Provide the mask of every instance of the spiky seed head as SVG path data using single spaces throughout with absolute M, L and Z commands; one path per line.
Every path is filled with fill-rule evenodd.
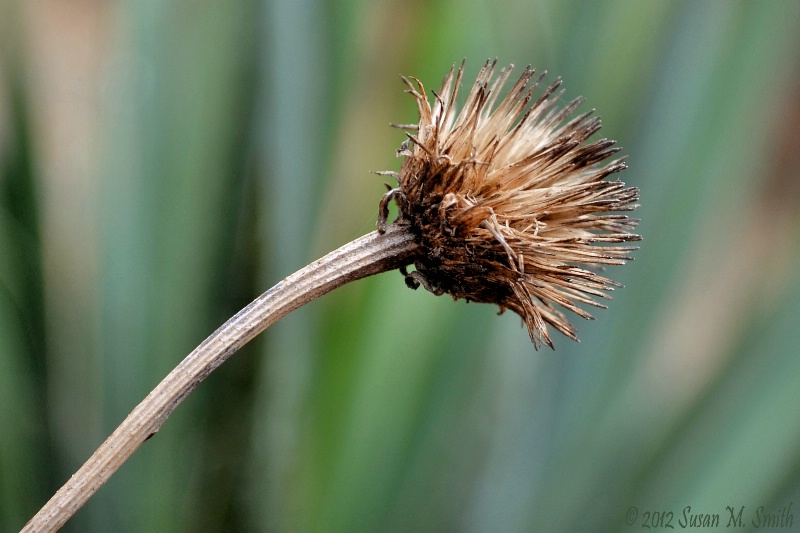
M 612 158 L 619 150 L 612 139 L 589 140 L 602 126 L 592 111 L 574 115 L 584 99 L 578 98 L 560 107 L 560 78 L 536 94 L 545 74 L 535 77 L 535 71 L 528 67 L 501 101 L 499 96 L 514 66 L 496 71 L 496 60 L 484 64 L 460 112 L 455 105 L 465 67 L 452 68 L 430 103 L 420 80 L 403 78 L 418 106 L 419 124 L 397 126 L 409 132 L 397 155 L 405 157 L 397 178 L 400 186 L 385 196 L 382 209 L 390 198 L 398 201 L 400 224 L 407 224 L 417 237 L 421 249 L 407 282 L 415 288 L 420 283 L 436 294 L 448 293 L 455 299 L 498 304 L 502 310 L 511 309 L 524 319 L 534 346 L 543 344 L 554 347 L 546 324 L 577 341 L 576 330 L 562 310 L 567 310 L 587 320 L 593 318 L 581 305 L 605 307 L 600 301 L 618 284 L 598 273 L 604 266 L 625 264 L 633 247 L 618 244 L 641 240 L 632 230 L 638 221 L 620 213 L 637 208 L 638 190 L 608 178 L 626 168 L 623 158 Z

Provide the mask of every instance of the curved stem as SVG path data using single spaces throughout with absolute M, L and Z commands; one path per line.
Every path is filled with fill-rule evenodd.
M 345 245 L 284 279 L 236 314 L 207 338 L 161 381 L 92 455 L 86 462 L 23 528 L 23 532 L 56 531 L 93 495 L 144 441 L 156 433 L 182 400 L 190 393 L 215 369 L 244 345 L 280 318 L 320 296 L 342 285 L 361 278 L 400 267 L 410 263 L 417 248 L 413 236 L 405 226 L 394 224 L 387 227 L 386 233 L 372 232 Z

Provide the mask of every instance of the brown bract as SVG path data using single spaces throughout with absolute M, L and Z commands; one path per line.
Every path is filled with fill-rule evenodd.
M 478 302 L 493 303 L 512 310 L 525 320 L 533 344 L 553 346 L 546 323 L 577 341 L 575 328 L 562 311 L 566 309 L 586 319 L 593 317 L 578 304 L 605 307 L 597 299 L 609 299 L 607 292 L 619 285 L 598 273 L 602 266 L 625 264 L 633 247 L 615 244 L 641 240 L 631 231 L 638 221 L 618 212 L 635 210 L 639 190 L 605 179 L 627 167 L 621 158 L 609 160 L 618 150 L 611 139 L 588 140 L 602 125 L 591 111 L 572 117 L 584 99 L 578 98 L 559 108 L 556 104 L 563 91 L 557 92 L 562 80 L 558 79 L 536 96 L 536 90 L 544 76 L 527 67 L 500 103 L 497 99 L 514 66 L 495 72 L 496 61 L 484 64 L 460 112 L 455 105 L 464 67 L 452 69 L 430 105 L 420 80 L 403 78 L 419 107 L 419 124 L 397 126 L 410 132 L 397 155 L 406 157 L 398 174 L 392 173 L 400 184 L 383 198 L 379 226 L 384 229 L 388 202 L 395 199 L 400 211 L 397 223 L 408 225 L 421 244 L 413 273 L 406 273 L 408 285 L 415 288 L 420 284 L 432 292 Z

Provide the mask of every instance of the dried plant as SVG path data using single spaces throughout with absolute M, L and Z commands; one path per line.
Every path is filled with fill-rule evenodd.
M 596 271 L 604 266 L 625 263 L 632 248 L 614 245 L 640 239 L 630 232 L 637 222 L 617 212 L 634 210 L 639 191 L 605 178 L 625 168 L 621 159 L 604 162 L 618 151 L 609 140 L 588 141 L 601 127 L 590 111 L 571 119 L 582 98 L 557 109 L 559 79 L 531 103 L 543 76 L 534 79 L 534 71 L 528 67 L 498 106 L 494 107 L 512 68 L 502 69 L 494 79 L 496 62 L 485 63 L 459 114 L 455 102 L 464 70 L 452 68 L 430 106 L 421 82 L 405 80 L 419 107 L 419 124 L 398 126 L 412 132 L 397 154 L 405 157 L 399 173 L 387 172 L 398 179 L 398 187 L 389 191 L 380 202 L 378 230 L 345 245 L 284 279 L 226 322 L 170 372 L 25 527 L 23 531 L 54 531 L 64 524 L 146 439 L 154 435 L 181 401 L 233 353 L 281 317 L 341 285 L 372 274 L 400 268 L 412 289 L 422 285 L 432 292 L 511 309 L 525 319 L 533 344 L 553 346 L 546 323 L 575 340 L 575 329 L 559 307 L 589 319 L 590 315 L 577 304 L 597 305 L 616 284 Z M 399 218 L 387 225 L 388 205 L 393 199 L 399 206 Z M 415 270 L 409 273 L 405 268 L 413 263 Z
M 639 191 L 605 178 L 626 168 L 622 159 L 604 162 L 618 151 L 611 139 L 587 140 L 600 129 L 600 120 L 590 111 L 569 119 L 584 100 L 580 97 L 558 110 L 560 78 L 546 88 L 534 103 L 529 104 L 544 75 L 534 79 L 535 71 L 527 68 L 496 109 L 495 104 L 512 68 L 504 69 L 492 80 L 497 61 L 484 64 L 460 113 L 456 112 L 456 100 L 464 68 L 450 70 L 431 107 L 421 81 L 404 79 L 419 108 L 419 124 L 398 126 L 414 132 L 398 153 L 406 157 L 397 176 L 399 187 L 388 192 L 382 203 L 381 228 L 385 222 L 387 201 L 395 198 L 400 210 L 399 223 L 407 224 L 421 247 L 415 259 L 416 271 L 408 276 L 408 284 L 470 301 L 494 303 L 517 313 L 525 320 L 533 343 L 553 346 L 546 323 L 576 341 L 575 328 L 556 305 L 587 319 L 593 317 L 577 304 L 606 307 L 598 302 L 617 284 L 587 267 L 624 264 L 632 247 L 606 245 L 639 240 L 640 236 L 630 233 L 637 221 L 617 212 L 634 210 Z

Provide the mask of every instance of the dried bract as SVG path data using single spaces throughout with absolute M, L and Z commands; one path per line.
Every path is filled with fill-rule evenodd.
M 524 319 L 533 343 L 553 346 L 546 324 L 577 341 L 575 328 L 562 311 L 568 310 L 586 319 L 593 318 L 579 304 L 604 307 L 597 299 L 609 299 L 607 292 L 619 285 L 598 273 L 603 266 L 625 264 L 633 247 L 618 244 L 641 239 L 631 231 L 638 221 L 620 213 L 637 208 L 638 190 L 608 177 L 626 168 L 622 158 L 608 160 L 619 150 L 611 139 L 588 140 L 602 125 L 592 111 L 573 116 L 584 99 L 578 98 L 561 107 L 556 105 L 563 91 L 559 91 L 560 79 L 547 86 L 538 97 L 535 93 L 543 78 L 528 67 L 499 104 L 499 95 L 513 67 L 502 69 L 495 75 L 496 61 L 484 64 L 460 112 L 455 105 L 465 65 L 452 69 L 430 103 L 420 80 L 403 78 L 419 107 L 419 124 L 397 126 L 408 131 L 406 140 L 397 155 L 406 157 L 397 176 L 399 184 L 382 199 L 379 228 L 385 228 L 388 202 L 394 200 L 399 208 L 398 224 L 407 224 L 421 245 L 413 273 L 405 273 L 408 284 L 415 288 L 420 284 L 435 294 L 447 294 L 470 301 L 492 303 L 512 310 Z

